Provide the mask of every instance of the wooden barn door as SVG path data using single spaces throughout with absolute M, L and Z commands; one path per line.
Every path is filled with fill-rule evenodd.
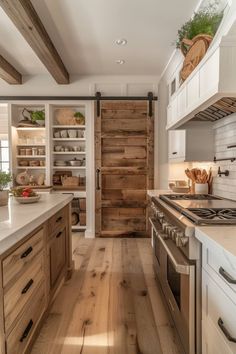
M 96 149 L 95 154 L 96 176 L 96 236 L 109 237 L 118 236 L 146 237 L 148 228 L 147 211 L 147 189 L 153 189 L 153 140 L 154 118 L 148 116 L 148 105 L 147 101 L 104 101 L 101 105 L 101 116 L 96 118 L 95 129 L 95 139 Z

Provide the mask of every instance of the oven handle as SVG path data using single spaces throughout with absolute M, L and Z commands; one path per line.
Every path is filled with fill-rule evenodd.
M 190 273 L 190 268 L 192 265 L 188 263 L 184 256 L 181 253 L 173 242 L 172 240 L 168 239 L 165 240 L 162 236 L 161 238 L 160 230 L 158 231 L 157 223 L 155 219 L 153 218 L 149 218 L 149 220 L 157 236 L 160 241 L 166 252 L 170 258 L 174 266 L 177 273 L 182 274 L 189 275 Z

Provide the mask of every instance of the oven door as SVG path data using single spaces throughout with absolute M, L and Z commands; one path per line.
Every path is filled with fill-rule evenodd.
M 159 223 L 152 219 L 151 221 L 154 235 L 153 241 L 158 245 L 154 250 L 156 261 L 154 264 L 155 269 L 157 272 L 166 301 L 177 330 L 186 353 L 187 354 L 195 354 L 195 343 L 196 339 L 195 324 L 195 265 L 189 262 L 172 240 L 168 239 L 159 226 Z M 159 264 L 157 260 L 159 257 Z

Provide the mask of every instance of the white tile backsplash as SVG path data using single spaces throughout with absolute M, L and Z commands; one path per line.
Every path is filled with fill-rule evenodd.
M 221 120 L 215 124 L 215 154 L 216 158 L 227 158 L 236 157 L 236 148 L 228 149 L 227 146 L 236 143 L 236 114 L 234 114 Z M 228 177 L 223 176 L 218 178 L 218 176 L 214 177 L 213 186 L 213 193 L 220 196 L 234 200 L 236 200 L 236 162 L 226 161 L 217 162 L 217 169 L 220 165 L 221 170 L 229 170 L 230 173 Z

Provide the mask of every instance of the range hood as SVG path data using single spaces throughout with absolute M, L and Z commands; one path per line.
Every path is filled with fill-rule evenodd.
M 208 51 L 203 59 L 183 84 L 178 89 L 174 98 L 172 98 L 168 107 L 171 112 L 171 118 L 167 123 L 167 129 L 174 129 L 182 127 L 185 123 L 192 120 L 209 121 L 215 122 L 236 112 L 236 20 L 227 35 L 220 38 Z

